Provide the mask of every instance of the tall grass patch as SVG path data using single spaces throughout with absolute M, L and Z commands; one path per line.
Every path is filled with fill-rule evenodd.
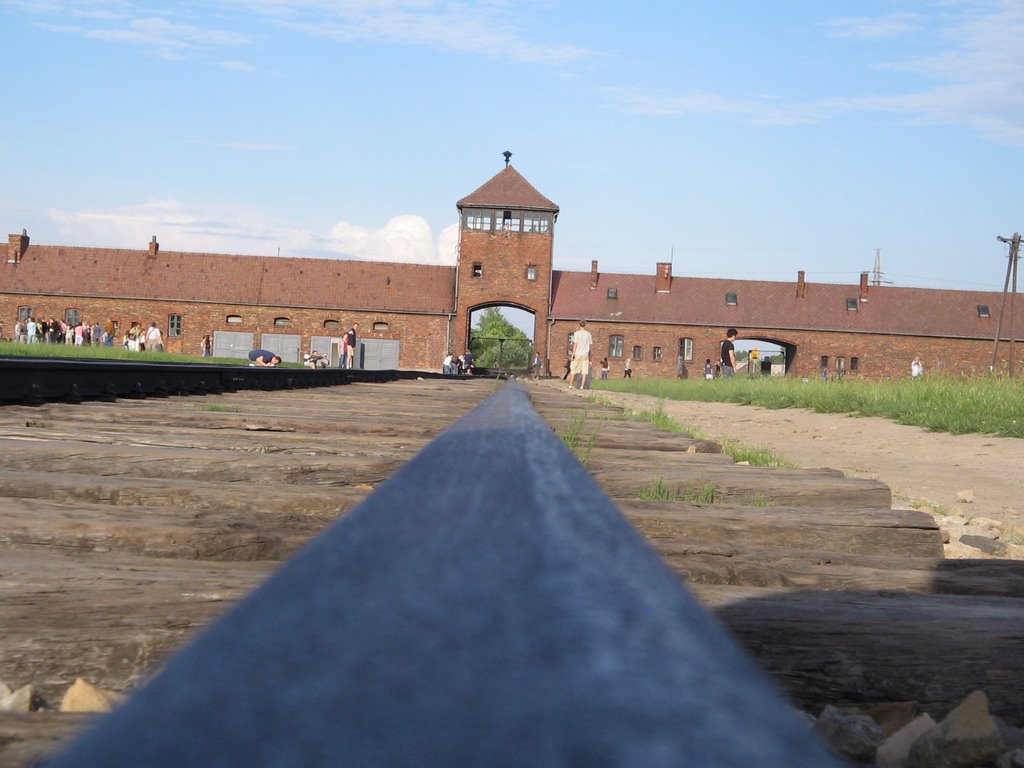
M 999 377 L 960 378 L 932 376 L 917 380 L 906 379 L 875 381 L 847 379 L 841 382 L 804 381 L 790 378 L 737 376 L 713 381 L 648 379 L 596 380 L 593 384 L 595 390 L 634 393 L 665 399 L 746 404 L 772 408 L 804 408 L 823 413 L 845 413 L 886 418 L 902 424 L 955 434 L 977 433 L 1024 438 L 1024 381 Z

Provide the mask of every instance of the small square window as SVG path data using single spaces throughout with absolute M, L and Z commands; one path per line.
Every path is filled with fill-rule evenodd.
M 538 273 L 536 265 L 528 265 L 526 271 L 526 279 L 530 281 L 536 281 L 538 278 Z
M 738 298 L 736 292 L 727 292 L 725 301 L 728 306 L 736 306 L 738 303 Z
M 170 314 L 168 317 L 168 336 L 171 338 L 178 338 L 182 336 L 182 316 L 179 314 Z
M 856 355 L 850 358 L 850 372 L 857 372 L 859 369 L 859 359 Z
M 228 315 L 226 318 L 226 323 L 231 324 L 242 324 L 243 320 L 240 315 Z
M 985 304 L 981 304 L 977 305 L 978 318 L 990 318 L 990 312 L 989 305 Z
M 389 331 L 389 323 L 382 321 L 373 322 L 372 329 L 375 332 L 385 332 Z
M 275 317 L 273 324 L 278 327 L 290 327 L 292 324 L 290 318 L 286 317 Z
M 654 346 L 652 349 L 652 361 L 662 361 L 662 347 L 658 346 Z
M 632 357 L 634 361 L 638 361 L 642 359 L 643 352 L 642 347 L 638 345 L 634 345 L 632 349 Z
M 483 271 L 482 267 L 482 263 L 473 263 L 472 268 L 472 277 L 477 278 L 482 277 L 482 273 Z
M 617 288 L 607 288 L 607 299 L 617 299 L 618 295 L 617 292 Z
M 846 298 L 846 309 L 849 311 L 858 311 L 858 299 L 854 298 Z

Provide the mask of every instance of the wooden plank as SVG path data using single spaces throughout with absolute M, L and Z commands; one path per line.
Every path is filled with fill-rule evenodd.
M 737 503 L 754 501 L 787 506 L 802 506 L 822 508 L 867 507 L 883 508 L 891 506 L 891 493 L 887 486 L 875 480 L 844 477 L 841 472 L 821 469 L 794 469 L 732 465 L 726 466 L 705 465 L 688 467 L 677 464 L 664 468 L 649 465 L 615 470 L 596 470 L 591 474 L 613 498 L 634 498 L 660 484 L 668 493 L 686 499 L 705 489 L 712 489 L 716 500 Z
M 839 592 L 767 590 L 697 585 L 693 592 L 726 624 L 769 673 L 783 686 L 799 705 L 814 713 L 826 704 L 859 706 L 888 701 L 916 701 L 922 710 L 942 716 L 973 690 L 985 689 L 991 710 L 1012 723 L 1024 720 L 1024 703 L 1019 683 L 1024 676 L 1024 649 L 1020 641 L 1024 617 L 1024 601 L 1015 598 L 920 594 L 898 591 L 851 590 Z
M 708 505 L 666 501 L 620 500 L 619 505 L 631 522 L 646 536 L 667 546 L 673 543 L 683 545 L 696 539 L 723 542 L 730 545 L 780 550 L 811 550 L 867 555 L 940 558 L 943 550 L 938 527 L 931 516 L 915 510 L 867 509 L 850 508 L 764 507 L 718 504 Z

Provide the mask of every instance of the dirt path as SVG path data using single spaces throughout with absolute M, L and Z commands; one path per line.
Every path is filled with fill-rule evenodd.
M 721 441 L 736 441 L 749 446 L 767 446 L 792 463 L 805 467 L 829 467 L 842 470 L 850 476 L 882 480 L 893 490 L 894 506 L 929 504 L 942 516 L 960 515 L 966 518 L 990 518 L 1024 531 L 1024 492 L 1020 478 L 1024 470 L 1024 440 L 977 435 L 950 435 L 897 424 L 881 418 L 817 413 L 798 409 L 771 409 L 733 404 L 684 401 L 663 401 L 664 412 L 678 423 Z M 636 410 L 654 410 L 659 402 L 655 397 L 602 392 L 597 396 Z

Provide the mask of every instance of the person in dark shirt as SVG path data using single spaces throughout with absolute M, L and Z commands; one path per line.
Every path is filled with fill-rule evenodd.
M 275 354 L 267 350 L 261 349 L 256 349 L 248 352 L 248 357 L 250 364 L 259 367 L 274 367 L 281 363 L 281 358 Z
M 734 342 L 738 334 L 736 328 L 728 328 L 726 338 L 721 344 L 721 355 L 722 375 L 726 377 L 733 376 L 736 368 L 735 347 Z
M 359 323 L 354 323 L 346 333 L 345 341 L 346 353 L 346 367 L 350 369 L 354 368 L 355 354 L 357 336 L 357 332 L 359 327 Z

